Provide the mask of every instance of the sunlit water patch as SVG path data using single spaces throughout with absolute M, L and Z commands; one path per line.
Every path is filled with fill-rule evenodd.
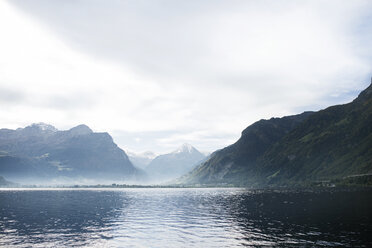
M 312 246 L 346 246 L 370 247 L 372 243 L 372 191 L 256 191 L 241 189 L 151 189 L 96 189 L 78 190 L 74 189 L 48 190 L 33 189 L 29 190 L 0 190 L 0 246 L 21 247 L 153 247 L 216 247 L 277 246 L 281 247 Z

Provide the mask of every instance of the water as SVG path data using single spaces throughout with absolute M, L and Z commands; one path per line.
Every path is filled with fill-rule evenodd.
M 251 191 L 243 189 L 96 189 L 80 190 L 76 189 L 16 190 L 0 190 L 0 247 L 140 247 L 262 247 L 266 246 L 293 247 L 313 246 L 336 247 L 372 247 L 372 191 L 325 191 L 321 192 L 271 191 Z

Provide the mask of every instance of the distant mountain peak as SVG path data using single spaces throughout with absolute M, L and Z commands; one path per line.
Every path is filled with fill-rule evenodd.
M 80 125 L 79 125 L 70 129 L 69 132 L 73 135 L 84 135 L 89 134 L 94 132 L 87 126 L 88 125 L 82 124 Z
M 190 153 L 196 150 L 193 146 L 187 143 L 185 143 L 175 151 L 173 152 L 176 153 Z
M 205 155 L 200 152 L 190 144 L 185 143 L 177 149 L 170 153 L 160 155 L 153 159 L 148 165 L 145 169 L 151 179 L 156 182 L 164 182 L 168 180 L 172 180 L 181 176 L 189 172 L 193 168 L 201 161 L 205 159 Z
M 56 132 L 59 130 L 57 129 L 53 126 L 52 125 L 41 122 L 37 123 L 34 123 L 27 127 L 30 128 L 36 128 L 42 130 L 40 131 L 45 131 Z

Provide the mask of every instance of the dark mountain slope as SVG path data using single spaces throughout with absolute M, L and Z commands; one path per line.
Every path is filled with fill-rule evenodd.
M 28 179 L 45 180 L 61 177 L 73 179 L 74 178 L 84 178 L 98 180 L 119 180 L 134 179 L 139 173 L 130 162 L 125 152 L 116 145 L 108 133 L 95 133 L 88 127 L 84 125 L 80 125 L 69 130 L 65 131 L 59 131 L 50 125 L 39 123 L 24 128 L 20 128 L 16 130 L 0 129 L 0 174 L 10 179 L 19 181 Z
M 306 112 L 302 114 L 280 118 L 273 118 L 269 120 L 261 120 L 251 125 L 244 130 L 240 139 L 234 144 L 213 153 L 207 161 L 203 163 L 190 173 L 180 180 L 181 182 L 189 184 L 198 183 L 208 184 L 209 183 L 222 183 L 245 184 L 248 182 L 255 184 L 260 183 L 261 179 L 257 175 L 257 159 L 273 144 L 279 141 L 285 135 L 312 114 L 311 112 Z
M 320 181 L 339 179 L 356 175 L 363 175 L 372 173 L 372 84 L 359 95 L 357 99 L 348 104 L 333 106 L 312 114 L 308 113 L 287 117 L 258 121 L 243 131 L 242 136 L 236 143 L 212 154 L 210 159 L 200 165 L 189 174 L 180 179 L 180 183 L 191 184 L 200 183 L 204 184 L 227 183 L 238 185 L 256 186 L 279 185 L 303 185 Z
M 313 115 L 307 120 L 301 124 L 285 137 L 277 144 L 271 147 L 259 161 L 261 174 L 268 179 L 268 183 L 274 184 L 303 182 L 307 181 L 326 180 L 345 177 L 351 175 L 372 173 L 372 84 L 367 89 L 362 92 L 354 101 L 348 104 L 333 106 L 318 112 Z

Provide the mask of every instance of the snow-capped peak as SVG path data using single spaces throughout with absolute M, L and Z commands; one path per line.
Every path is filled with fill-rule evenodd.
M 48 124 L 41 122 L 39 123 L 34 123 L 29 127 L 37 128 L 43 131 L 50 131 L 54 132 L 58 131 L 55 127 L 49 124 Z
M 191 153 L 195 148 L 189 144 L 188 143 L 184 143 L 182 146 L 177 149 L 174 153 Z

